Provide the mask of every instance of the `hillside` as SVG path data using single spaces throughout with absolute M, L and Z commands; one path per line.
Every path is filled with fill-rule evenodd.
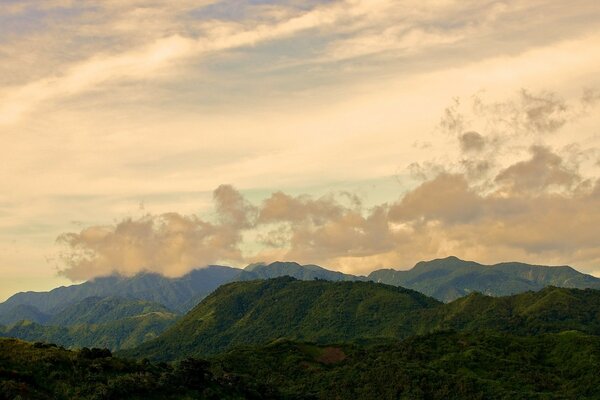
M 173 324 L 180 317 L 160 304 L 139 300 L 114 297 L 91 297 L 75 303 L 67 307 L 57 314 L 50 318 L 43 324 L 25 318 L 19 322 L 0 327 L 0 336 L 18 338 L 31 341 L 43 341 L 55 343 L 67 347 L 104 347 L 114 350 L 134 347 L 145 341 L 155 338 Z
M 87 298 L 66 307 L 50 318 L 47 324 L 51 325 L 66 326 L 80 324 L 96 324 L 119 320 L 125 318 L 155 313 L 172 314 L 172 312 L 162 305 L 157 303 L 141 300 L 118 297 L 96 297 Z
M 575 332 L 524 337 L 487 332 L 467 333 L 446 331 L 402 340 L 380 340 L 359 344 L 320 344 L 278 340 L 262 346 L 236 348 L 207 360 L 187 359 L 175 364 L 157 363 L 116 358 L 104 349 L 87 349 L 68 351 L 49 344 L 31 344 L 16 340 L 0 339 L 0 398 L 55 399 L 229 399 L 355 399 L 359 400 L 382 399 L 440 400 L 501 399 L 596 399 L 600 397 L 600 378 L 596 371 L 600 360 L 600 338 Z
M 241 377 L 212 373 L 208 362 L 201 360 L 186 360 L 174 365 L 156 364 L 113 358 L 108 350 L 84 348 L 80 351 L 68 351 L 55 346 L 41 343 L 32 344 L 12 339 L 0 339 L 0 399 L 60 400 L 82 399 L 80 400 L 119 399 L 146 400 L 151 399 L 277 399 L 270 389 L 252 382 L 247 382 Z
M 110 296 L 128 297 L 158 303 L 176 312 L 186 312 L 200 300 L 222 284 L 231 281 L 239 274 L 240 269 L 222 266 L 210 266 L 205 268 L 197 269 L 179 278 L 169 278 L 155 273 L 143 273 L 130 277 L 113 276 L 97 278 L 81 284 L 57 288 L 47 292 L 26 292 L 15 294 L 3 303 L 0 304 L 0 315 L 4 315 L 17 305 L 29 305 L 46 314 L 55 314 L 65 307 L 71 304 L 93 296 L 105 297 Z M 191 299 L 196 299 L 196 303 L 190 304 Z
M 61 326 L 43 325 L 28 321 L 22 321 L 6 327 L 0 326 L 0 336 L 20 339 L 30 341 L 41 341 L 54 343 L 69 348 L 94 347 L 105 347 L 113 350 L 132 348 L 157 337 L 176 322 L 179 316 L 171 313 L 153 312 L 143 315 L 135 316 L 97 324 L 79 324 L 67 326 Z
M 368 277 L 352 275 L 326 269 L 316 265 L 302 265 L 292 262 L 281 262 L 252 264 L 243 269 L 220 266 L 213 266 L 195 270 L 179 278 L 169 278 L 156 274 L 143 273 L 129 278 L 117 276 L 99 278 L 82 284 L 58 288 L 48 292 L 29 292 L 16 294 L 0 305 L 0 324 L 8 325 L 24 319 L 46 324 L 53 316 L 74 303 L 90 297 L 118 296 L 154 302 L 162 305 L 175 312 L 184 313 L 192 309 L 205 297 L 223 284 L 230 282 L 272 278 L 289 276 L 302 280 L 323 279 L 333 281 L 372 281 L 412 289 L 447 302 L 477 291 L 492 296 L 502 296 L 540 290 L 547 286 L 574 288 L 600 288 L 600 279 L 579 272 L 569 267 L 551 267 L 531 265 L 520 263 L 505 263 L 488 266 L 454 257 L 417 263 L 411 270 L 403 271 L 384 269 L 373 271 Z
M 9 325 L 23 320 L 27 320 L 43 324 L 47 322 L 51 318 L 50 315 L 43 313 L 35 307 L 31 305 L 22 304 L 18 304 L 9 309 L 4 313 L 0 315 L 0 325 Z
M 351 340 L 357 338 L 404 337 L 416 330 L 414 313 L 439 306 L 438 301 L 411 290 L 368 282 L 299 281 L 289 277 L 275 279 L 232 283 L 221 287 L 203 301 L 160 337 L 124 354 L 131 356 L 140 356 L 158 359 L 174 359 L 196 355 L 213 354 L 235 345 L 253 343 L 258 344 L 281 338 L 325 343 Z
M 435 334 L 412 337 L 403 341 L 390 340 L 368 345 L 322 345 L 277 341 L 262 347 L 237 348 L 215 358 L 225 371 L 249 377 L 276 386 L 285 398 L 335 399 L 418 399 L 438 400 L 491 399 L 600 399 L 600 376 L 597 372 L 600 361 L 600 338 L 575 332 L 529 337 L 520 337 L 504 334 L 479 332 L 475 333 L 440 332 Z
M 528 335 L 576 330 L 590 334 L 600 334 L 600 291 L 548 287 L 544 290 L 499 298 L 476 294 L 445 304 L 411 290 L 369 282 L 299 281 L 289 277 L 269 280 L 232 283 L 221 287 L 157 339 L 124 353 L 129 356 L 146 357 L 163 360 L 178 359 L 187 356 L 213 354 L 236 345 L 265 343 L 281 338 L 322 343 L 335 343 L 378 338 L 400 338 L 448 329 L 467 331 L 493 331 Z
M 320 279 L 332 281 L 367 281 L 367 277 L 352 275 L 326 269 L 316 265 L 303 265 L 293 262 L 274 262 L 270 264 L 263 264 L 261 263 L 248 265 L 239 275 L 236 279 L 238 281 L 262 279 L 268 279 L 286 276 L 289 276 L 299 280 L 309 280 Z
M 418 262 L 411 270 L 401 271 L 390 269 L 376 270 L 369 274 L 368 278 L 376 282 L 409 288 L 428 295 L 440 300 L 448 302 L 473 292 L 478 292 L 492 296 L 505 296 L 523 292 L 540 290 L 548 286 L 572 288 L 593 288 L 600 289 L 600 279 L 586 274 L 581 273 L 568 266 L 551 267 L 512 262 L 493 265 L 483 265 L 475 262 L 461 260 L 455 257 Z
M 506 297 L 491 297 L 476 293 L 456 300 L 430 312 L 424 317 L 430 321 L 430 329 L 483 330 L 501 331 L 523 335 L 530 335 L 571 330 L 575 330 L 595 335 L 600 335 L 600 291 L 591 289 L 573 289 L 548 287 L 536 292 L 528 292 Z

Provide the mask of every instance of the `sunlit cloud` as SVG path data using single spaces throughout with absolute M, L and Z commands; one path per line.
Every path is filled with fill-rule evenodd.
M 116 271 L 127 275 L 145 269 L 176 275 L 201 264 L 220 262 L 241 265 L 247 262 L 286 259 L 320 263 L 349 272 L 366 272 L 377 266 L 404 268 L 422 258 L 453 254 L 483 261 L 521 260 L 570 264 L 597 271 L 597 250 L 591 245 L 600 162 L 598 127 L 600 48 L 598 4 L 591 0 L 467 1 L 360 0 L 255 2 L 233 1 L 118 1 L 26 0 L 0 3 L 0 185 L 0 233 L 3 244 L 0 259 L 8 277 L 52 276 L 57 268 L 75 281 Z M 227 213 L 211 193 L 225 182 L 235 188 L 225 197 L 235 212 Z M 128 254 L 108 251 L 130 241 L 139 242 Z M 55 258 L 55 237 L 65 231 L 59 242 L 67 259 Z M 0 285 L 0 298 L 13 289 Z M 214 240 L 222 244 L 221 251 L 210 247 Z M 147 204 L 143 212 L 135 214 L 139 203 Z M 186 239 L 177 243 L 177 228 Z M 27 289 L 25 277 L 19 290 Z

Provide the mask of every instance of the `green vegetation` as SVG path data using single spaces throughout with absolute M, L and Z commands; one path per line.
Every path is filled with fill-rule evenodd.
M 144 342 L 157 337 L 169 327 L 173 325 L 179 317 L 171 313 L 152 312 L 148 314 L 97 324 L 78 324 L 65 327 L 61 326 L 47 326 L 28 321 L 23 321 L 7 327 L 0 327 L 0 336 L 16 338 L 31 341 L 42 341 L 55 343 L 70 348 L 93 347 L 104 347 L 114 350 L 132 348 Z
M 414 318 L 415 311 L 432 309 L 443 304 L 414 291 L 397 287 L 366 282 L 299 281 L 289 277 L 261 281 L 237 282 L 222 286 L 158 338 L 124 354 L 166 360 L 217 353 L 231 346 L 250 343 L 259 344 L 279 338 L 327 343 L 358 338 L 387 337 L 406 337 L 419 328 L 418 320 Z
M 523 335 L 528 335 L 576 330 L 590 334 L 600 334 L 600 291 L 558 288 L 550 287 L 538 292 L 529 292 L 513 296 L 497 298 L 476 294 L 445 304 L 414 291 L 393 286 L 364 282 L 299 281 L 289 277 L 262 281 L 238 282 L 222 286 L 158 338 L 122 354 L 129 356 L 146 357 L 158 360 L 181 359 L 188 356 L 203 356 L 218 353 L 232 346 L 247 344 L 263 344 L 279 338 L 320 343 L 346 342 L 361 339 L 388 338 L 405 338 L 417 334 L 423 334 L 449 329 L 465 331 L 486 330 Z
M 418 336 L 402 341 L 388 341 L 360 346 L 354 345 L 320 345 L 279 341 L 263 347 L 235 349 L 216 358 L 224 371 L 248 376 L 278 388 L 285 398 L 322 399 L 443 399 L 600 399 L 600 338 L 575 332 L 527 337 L 519 337 L 503 334 L 480 332 L 463 333 L 440 332 L 424 336 Z
M 0 398 L 59 399 L 176 399 L 492 399 L 595 399 L 600 397 L 600 291 L 549 287 L 539 291 L 504 297 L 491 297 L 476 293 L 445 304 L 413 290 L 370 282 L 301 281 L 288 277 L 274 279 L 238 282 L 222 286 L 160 336 L 130 349 L 148 338 L 156 317 L 168 320 L 157 329 L 165 329 L 175 316 L 159 305 L 136 300 L 92 298 L 63 310 L 60 321 L 76 325 L 49 327 L 25 321 L 6 328 L 17 336 L 50 342 L 70 338 L 66 346 L 89 346 L 75 352 L 44 343 L 29 344 L 15 339 L 0 339 Z M 91 347 L 123 348 L 114 358 L 109 350 Z M 146 313 L 112 320 L 120 315 Z
M 66 306 L 93 296 L 104 297 L 119 296 L 144 300 L 161 304 L 173 311 L 185 313 L 204 297 L 224 283 L 232 281 L 240 272 L 240 269 L 222 266 L 210 266 L 205 268 L 197 269 L 179 278 L 168 278 L 158 274 L 150 273 L 141 273 L 132 277 L 112 276 L 99 278 L 76 285 L 57 288 L 48 292 L 25 292 L 16 294 L 0 305 L 0 315 L 4 315 L 17 305 L 29 305 L 46 314 L 53 315 L 60 311 Z
M 151 339 L 155 338 L 173 324 L 180 317 L 161 305 L 141 300 L 108 297 L 108 298 L 92 297 L 70 305 L 49 319 L 49 325 L 44 325 L 28 320 L 24 320 L 5 327 L 0 327 L 0 336 L 18 338 L 31 341 L 43 341 L 55 343 L 69 348 L 92 347 L 105 347 L 114 350 L 131 348 Z
M 53 316 L 49 321 L 49 325 L 67 326 L 81 324 L 97 324 L 120 320 L 120 319 L 144 315 L 152 313 L 174 314 L 163 305 L 157 303 L 141 300 L 116 297 L 90 297 L 79 302 L 69 305 Z
M 32 344 L 10 339 L 0 339 L 0 398 L 57 399 L 355 399 L 408 399 L 412 400 L 493 399 L 600 399 L 600 337 L 571 332 L 523 337 L 485 331 L 465 332 L 444 331 L 422 336 L 414 336 L 403 341 L 388 339 L 364 341 L 360 344 L 320 344 L 279 340 L 263 346 L 236 348 L 207 360 L 187 358 L 176 364 L 161 363 L 155 364 L 145 360 L 129 360 L 113 357 L 108 350 L 85 348 L 79 351 L 69 351 L 41 343 Z
M 540 266 L 514 262 L 497 264 L 489 266 L 470 261 L 464 261 L 454 257 L 447 258 L 417 263 L 412 269 L 405 271 L 399 271 L 391 269 L 383 269 L 372 272 L 367 278 L 373 281 L 412 289 L 446 302 L 477 292 L 492 296 L 504 296 L 531 291 L 536 291 L 548 286 L 572 288 L 593 288 L 600 289 L 600 279 L 579 272 L 568 266 L 554 267 Z
M 214 375 L 210 369 L 210 363 L 202 360 L 189 359 L 173 365 L 163 364 L 152 364 L 146 360 L 134 361 L 113 358 L 108 350 L 95 348 L 91 349 L 85 348 L 79 351 L 68 351 L 49 344 L 38 343 L 32 344 L 13 339 L 0 339 L 0 399 L 41 399 L 45 400 L 80 399 L 213 399 L 267 399 L 276 398 L 269 388 L 246 381 L 239 377 L 224 374 Z
M 237 281 L 241 281 L 263 279 L 270 279 L 279 277 L 288 276 L 301 280 L 308 280 L 321 279 L 331 281 L 367 281 L 367 277 L 352 275 L 326 269 L 316 265 L 303 265 L 293 262 L 274 262 L 270 264 L 257 263 L 247 266 L 236 278 Z

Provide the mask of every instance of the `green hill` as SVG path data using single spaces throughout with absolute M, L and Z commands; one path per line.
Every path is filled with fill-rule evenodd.
M 279 338 L 308 341 L 331 342 L 351 340 L 356 338 L 399 337 L 407 336 L 417 329 L 413 315 L 416 311 L 430 309 L 440 305 L 438 301 L 411 290 L 368 282 L 299 281 L 289 277 L 268 280 L 239 282 L 222 286 L 203 301 L 160 337 L 124 354 L 132 356 L 142 356 L 157 359 L 174 359 L 196 355 L 215 354 L 233 345 L 254 343 L 259 344 Z
M 162 360 L 178 359 L 188 356 L 214 354 L 236 345 L 266 343 L 280 338 L 321 343 L 335 343 L 378 338 L 404 338 L 414 335 L 449 329 L 465 331 L 480 331 L 484 330 L 528 335 L 576 330 L 590 334 L 600 334 L 600 291 L 589 289 L 583 290 L 550 287 L 540 291 L 499 298 L 476 294 L 445 304 L 411 290 L 369 282 L 299 281 L 289 277 L 262 281 L 238 282 L 222 286 L 158 338 L 124 353 L 129 356 L 146 357 Z
M 24 340 L 53 342 L 66 347 L 104 347 L 114 350 L 134 347 L 145 341 L 155 338 L 169 327 L 180 317 L 162 305 L 146 301 L 113 297 L 90 297 L 67 307 L 52 317 L 44 324 L 25 319 L 15 323 L 0 328 L 0 336 L 19 338 Z
M 288 276 L 301 280 L 309 280 L 320 279 L 332 281 L 367 281 L 367 277 L 352 275 L 326 269 L 316 265 L 303 265 L 293 262 L 274 262 L 270 264 L 257 263 L 249 265 L 236 277 L 235 281 L 240 281 L 262 279 L 270 279 L 279 277 Z
M 491 332 L 461 332 L 446 331 L 422 336 L 414 336 L 402 341 L 390 339 L 373 340 L 360 344 L 321 344 L 278 340 L 262 346 L 238 347 L 207 360 L 189 358 L 172 364 L 114 358 L 109 351 L 97 348 L 68 351 L 51 344 L 39 343 L 32 344 L 12 339 L 0 339 L 0 399 L 18 399 L 253 399 L 310 400 L 348 399 L 367 400 L 376 399 L 439 400 L 512 399 L 519 400 L 600 399 L 600 337 L 571 332 L 523 337 Z
M 125 318 L 147 314 L 154 312 L 172 314 L 172 312 L 162 305 L 157 303 L 141 300 L 116 297 L 89 297 L 79 302 L 73 303 L 51 317 L 48 322 L 48 325 L 66 326 L 80 324 L 96 324 L 119 320 Z
M 575 332 L 527 337 L 520 337 L 504 334 L 479 332 L 461 333 L 447 331 L 423 336 L 416 336 L 402 341 L 390 340 L 368 345 L 323 345 L 277 341 L 262 347 L 237 348 L 217 357 L 215 361 L 227 372 L 250 377 L 277 387 L 284 398 L 333 399 L 355 399 L 359 400 L 384 399 L 430 400 L 501 399 L 527 400 L 536 399 L 600 399 L 600 376 L 597 369 L 600 364 L 600 337 L 590 336 Z
M 179 278 L 170 278 L 154 273 L 141 273 L 132 277 L 115 276 L 101 277 L 80 284 L 64 287 L 60 287 L 47 292 L 24 292 L 15 294 L 3 303 L 0 303 L 0 315 L 4 314 L 17 305 L 31 305 L 43 313 L 53 315 L 73 303 L 78 302 L 90 297 L 112 297 L 117 296 L 144 300 L 161 304 L 173 311 L 180 312 L 186 312 L 200 300 L 222 284 L 231 281 L 240 273 L 240 269 L 223 266 L 210 266 L 194 270 Z M 196 302 L 190 303 L 193 298 Z
M 411 270 L 399 271 L 391 269 L 383 269 L 371 272 L 368 277 L 372 281 L 413 289 L 443 301 L 451 301 L 474 292 L 478 292 L 492 296 L 505 296 L 523 292 L 540 290 L 548 286 L 553 286 L 571 288 L 593 288 L 600 289 L 600 279 L 577 271 L 567 266 L 551 267 L 525 264 L 515 262 L 498 264 L 489 266 L 470 261 L 461 260 L 455 257 L 418 262 Z
M 526 335 L 574 330 L 596 335 L 600 335 L 600 291 L 591 289 L 572 289 L 548 287 L 540 291 L 523 293 L 511 296 L 501 297 L 491 297 L 476 293 L 456 300 L 428 313 L 424 318 L 430 320 L 432 329 L 480 330 L 484 329 Z
M 32 321 L 43 324 L 47 322 L 51 317 L 47 314 L 40 311 L 35 307 L 31 305 L 18 304 L 10 308 L 0 315 L 0 324 L 5 325 L 9 325 L 18 322 L 22 320 L 27 320 Z
M 78 324 L 67 326 L 57 326 L 43 325 L 28 321 L 22 321 L 6 327 L 0 327 L 0 336 L 23 339 L 22 340 L 52 342 L 70 348 L 93 347 L 104 347 L 114 350 L 131 348 L 137 346 L 146 341 L 156 338 L 175 323 L 179 316 L 173 313 L 157 312 L 152 312 L 146 314 L 124 318 L 117 320 L 96 324 Z

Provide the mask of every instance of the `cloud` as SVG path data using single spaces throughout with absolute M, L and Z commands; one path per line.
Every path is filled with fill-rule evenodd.
M 460 135 L 459 139 L 461 150 L 464 152 L 478 152 L 484 149 L 485 144 L 485 140 L 483 136 L 477 132 L 473 131 L 469 131 Z
M 248 226 L 251 212 L 237 191 L 230 186 L 222 185 L 214 191 L 218 223 L 208 222 L 194 215 L 181 215 L 177 213 L 166 213 L 158 215 L 147 215 L 137 218 L 127 218 L 113 225 L 88 227 L 77 233 L 64 233 L 56 240 L 66 248 L 61 256 L 64 267 L 59 273 L 73 280 L 85 280 L 93 277 L 109 275 L 115 273 L 131 276 L 142 271 L 157 272 L 170 276 L 179 276 L 196 267 L 200 267 L 220 261 L 236 262 L 243 259 L 239 246 L 241 240 L 240 229 Z
M 532 146 L 530 150 L 532 155 L 531 159 L 519 162 L 503 170 L 496 176 L 495 180 L 502 188 L 505 191 L 517 193 L 537 193 L 546 191 L 553 188 L 570 190 L 582 180 L 577 172 L 567 167 L 560 156 L 552 152 L 548 148 L 540 146 Z
M 567 105 L 555 95 L 531 95 L 526 91 L 520 91 L 517 101 L 488 103 L 475 96 L 471 109 L 476 116 L 483 116 L 480 126 L 487 130 L 487 136 L 468 128 L 473 124 L 473 116 L 465 114 L 458 98 L 446 111 L 443 126 L 447 127 L 445 137 L 457 145 L 457 152 L 448 154 L 449 160 L 433 160 L 411 165 L 410 170 L 419 182 L 395 199 L 366 206 L 359 195 L 343 192 L 316 197 L 306 194 L 292 195 L 279 190 L 255 205 L 230 185 L 221 185 L 213 191 L 214 215 L 210 221 L 194 215 L 167 213 L 125 219 L 113 225 L 88 227 L 77 233 L 65 233 L 57 240 L 64 246 L 62 275 L 78 280 L 117 272 L 128 276 L 141 271 L 153 271 L 175 276 L 211 263 L 245 263 L 283 259 L 322 264 L 354 273 L 366 273 L 376 267 L 407 267 L 421 259 L 452 254 L 485 262 L 496 262 L 511 259 L 541 263 L 570 264 L 577 263 L 588 267 L 600 262 L 600 251 L 597 247 L 600 223 L 600 180 L 594 165 L 598 149 L 584 143 L 570 143 L 558 149 L 543 144 L 542 138 L 584 117 L 579 112 L 563 116 L 558 125 L 555 113 L 580 107 Z M 528 130 L 532 134 L 518 135 L 509 127 Z

